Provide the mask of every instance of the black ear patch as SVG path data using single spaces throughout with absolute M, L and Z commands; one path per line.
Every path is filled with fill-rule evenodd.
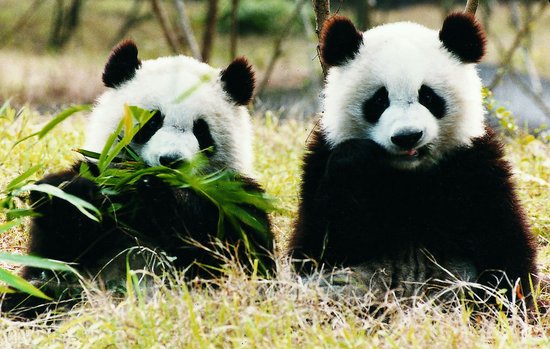
M 357 31 L 351 20 L 345 17 L 336 15 L 326 20 L 321 31 L 321 57 L 324 63 L 329 66 L 338 66 L 343 64 L 347 61 L 353 59 L 358 52 L 363 40 L 361 32 Z
M 141 64 L 140 60 L 138 58 L 138 48 L 132 40 L 123 40 L 114 47 L 106 64 L 102 77 L 103 82 L 105 86 L 114 88 L 127 81 L 133 78 L 135 75 L 136 70 L 140 68 Z
M 486 37 L 483 28 L 473 15 L 460 12 L 456 12 L 447 16 L 439 33 L 439 38 L 445 48 L 460 59 L 464 63 L 478 63 L 485 54 L 486 44 Z
M 239 105 L 247 105 L 251 100 L 255 85 L 255 75 L 252 67 L 245 57 L 238 57 L 229 66 L 220 73 L 222 83 L 224 89 L 233 101 Z

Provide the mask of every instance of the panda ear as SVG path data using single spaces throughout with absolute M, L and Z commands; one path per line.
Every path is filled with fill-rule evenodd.
M 362 34 L 356 29 L 351 20 L 343 16 L 336 15 L 326 20 L 324 23 L 320 38 L 321 57 L 324 63 L 329 66 L 338 66 L 343 64 L 347 61 L 353 59 L 358 52 L 363 41 Z
M 439 33 L 439 38 L 445 48 L 450 52 L 455 55 L 464 63 L 476 63 L 480 61 L 485 54 L 486 46 L 486 37 L 482 26 L 475 18 L 472 14 L 457 12 L 448 15 L 444 21 L 443 26 Z
M 220 75 L 223 88 L 232 100 L 239 105 L 246 105 L 251 101 L 255 85 L 255 74 L 252 67 L 249 63 L 247 59 L 243 57 L 238 57 L 228 67 L 221 71 Z
M 106 64 L 103 72 L 102 79 L 105 86 L 115 88 L 121 84 L 133 78 L 135 75 L 136 70 L 140 68 L 141 64 L 140 60 L 138 58 L 138 50 L 136 44 L 131 40 L 126 39 L 122 41 L 114 47 Z

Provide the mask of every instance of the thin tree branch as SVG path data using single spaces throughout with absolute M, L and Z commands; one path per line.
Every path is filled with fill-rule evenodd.
M 167 15 L 162 6 L 161 2 L 158 0 L 151 0 L 152 9 L 160 24 L 164 35 L 167 42 L 169 46 L 173 53 L 177 54 L 179 50 L 178 47 L 179 46 L 177 40 L 172 31 L 170 27 L 170 23 Z
M 296 22 L 299 15 L 304 4 L 305 4 L 306 0 L 297 0 L 295 7 L 293 11 L 288 20 L 283 27 L 283 29 L 278 38 L 275 40 L 273 52 L 265 74 L 257 89 L 256 88 L 255 96 L 261 94 L 265 88 L 273 72 L 275 64 L 278 59 L 282 53 L 282 44 L 287 37 L 290 33 L 294 23 Z
M 534 91 L 523 81 L 521 79 L 516 72 L 512 71 L 508 74 L 514 82 L 515 81 L 520 89 L 529 96 L 533 99 L 533 100 L 545 114 L 546 118 L 550 119 L 550 106 L 546 104 L 542 96 L 538 94 Z
M 181 29 L 186 42 L 190 48 L 192 56 L 196 59 L 202 61 L 202 57 L 199 46 L 197 42 L 188 18 L 184 2 L 183 0 L 174 0 L 175 5 L 177 9 L 177 13 Z
M 488 89 L 493 90 L 501 81 L 504 76 L 510 68 L 511 62 L 514 54 L 520 46 L 523 39 L 529 35 L 532 29 L 532 23 L 536 22 L 543 14 L 546 7 L 546 3 L 542 3 L 538 10 L 525 20 L 522 26 L 518 31 L 515 38 L 513 43 L 503 57 L 499 66 L 499 68 L 492 82 L 489 84 Z
M 465 13 L 469 13 L 470 14 L 475 15 L 479 2 L 478 0 L 468 0 L 464 10 Z
M 230 59 L 232 60 L 236 57 L 238 36 L 238 17 L 237 19 L 239 4 L 239 0 L 232 0 L 231 15 L 230 41 Z
M 37 12 L 39 8 L 44 2 L 43 0 L 34 0 L 27 10 L 23 13 L 15 23 L 12 28 L 5 32 L 0 35 L 0 48 L 8 44 L 15 32 L 17 32 L 20 28 L 25 27 L 30 20 L 33 14 Z
M 324 23 L 330 14 L 330 0 L 312 0 L 313 7 L 316 19 L 316 33 L 319 41 L 320 39 L 320 34 Z M 320 62 L 322 68 L 323 74 L 326 78 L 327 72 L 327 68 L 323 62 L 321 58 L 320 51 L 320 44 L 317 45 L 317 50 Z
M 205 26 L 205 30 L 203 36 L 203 43 L 201 56 L 202 56 L 204 62 L 208 62 L 210 58 L 216 32 L 216 28 L 218 13 L 218 0 L 209 0 L 208 3 L 207 17 Z
M 126 36 L 129 30 L 140 22 L 148 18 L 150 18 L 150 14 L 140 16 L 141 9 L 144 3 L 140 0 L 135 0 L 132 7 L 126 16 L 124 21 L 119 28 L 116 34 L 110 44 L 109 47 L 113 46 Z

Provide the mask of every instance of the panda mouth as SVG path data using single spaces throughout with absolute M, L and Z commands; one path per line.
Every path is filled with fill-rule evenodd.
M 417 149 L 412 149 L 404 151 L 398 154 L 401 156 L 412 157 L 418 157 L 419 155 L 419 153 Z
M 425 156 L 428 152 L 429 150 L 427 145 L 424 146 L 419 148 L 414 148 L 406 150 L 395 152 L 390 153 L 392 158 L 399 161 L 415 161 L 419 160 Z

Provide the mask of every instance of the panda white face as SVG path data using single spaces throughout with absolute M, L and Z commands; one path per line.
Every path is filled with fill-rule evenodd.
M 372 140 L 384 148 L 388 162 L 397 168 L 410 169 L 432 165 L 448 153 L 459 147 L 470 146 L 472 139 L 484 135 L 484 116 L 481 93 L 481 83 L 474 66 L 464 61 L 456 51 L 450 51 L 448 47 L 453 45 L 441 40 L 443 30 L 439 33 L 414 23 L 397 23 L 380 26 L 361 34 L 357 32 L 349 20 L 342 17 L 335 17 L 323 29 L 322 55 L 326 63 L 331 65 L 324 92 L 324 111 L 322 126 L 329 143 L 334 146 L 346 140 L 355 138 Z
M 132 42 L 126 41 L 118 45 L 113 51 L 106 66 L 103 78 L 105 85 L 111 88 L 100 96 L 90 117 L 86 140 L 85 149 L 100 153 L 109 135 L 117 128 L 122 116 L 124 105 L 134 105 L 144 109 L 155 111 L 154 115 L 133 139 L 131 146 L 146 163 L 151 166 L 163 165 L 174 166 L 183 161 L 189 161 L 201 151 L 208 149 L 205 153 L 210 159 L 210 166 L 215 169 L 228 168 L 244 174 L 250 174 L 252 165 L 252 134 L 249 114 L 245 106 L 251 98 L 254 85 L 254 75 L 246 60 L 241 58 L 236 60 L 223 70 L 215 69 L 205 64 L 185 56 L 166 57 L 140 62 L 137 58 L 137 49 Z

